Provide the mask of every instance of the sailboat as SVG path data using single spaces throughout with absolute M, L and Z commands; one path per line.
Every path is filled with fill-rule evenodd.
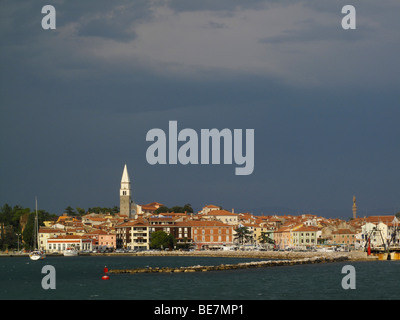
M 38 228 L 39 230 L 38 221 L 37 203 L 37 199 L 35 197 L 35 202 L 36 212 L 34 228 L 34 243 L 36 247 L 37 245 L 36 249 L 31 252 L 30 251 L 29 258 L 32 260 L 38 260 L 43 259 L 45 258 L 45 254 L 37 248 L 39 248 L 39 241 Z

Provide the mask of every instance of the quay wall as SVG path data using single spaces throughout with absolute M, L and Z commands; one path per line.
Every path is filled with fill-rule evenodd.
M 350 252 L 295 252 L 291 251 L 287 252 L 281 251 L 217 251 L 205 250 L 203 251 L 145 251 L 133 253 L 122 253 L 118 255 L 147 256 L 188 256 L 211 257 L 228 257 L 237 258 L 270 259 L 286 259 L 290 260 L 297 259 L 304 259 L 308 258 L 321 257 L 329 259 L 346 256 L 349 261 L 358 261 L 363 260 L 368 261 L 377 259 L 376 257 L 368 256 L 366 252 L 360 252 L 356 251 Z M 108 254 L 106 253 L 103 255 L 115 255 L 115 253 Z
M 360 252 L 356 251 L 348 252 L 301 252 L 263 251 L 215 251 L 206 250 L 202 251 L 145 251 L 130 253 L 85 253 L 79 255 L 108 256 L 188 256 L 211 257 L 225 257 L 255 259 L 262 259 L 267 260 L 272 259 L 287 260 L 302 259 L 320 257 L 331 259 L 338 257 L 346 256 L 348 261 L 366 261 L 377 260 L 378 256 L 374 255 L 368 256 L 366 252 Z M 0 257 L 27 257 L 29 254 L 0 253 Z M 63 254 L 50 254 L 48 256 L 60 256 Z

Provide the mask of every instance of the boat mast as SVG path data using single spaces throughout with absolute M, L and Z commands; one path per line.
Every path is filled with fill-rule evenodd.
M 38 220 L 37 203 L 37 197 L 35 197 L 35 204 L 36 214 L 35 218 L 34 235 L 34 245 L 35 245 L 37 250 L 39 249 L 39 245 L 38 232 Z

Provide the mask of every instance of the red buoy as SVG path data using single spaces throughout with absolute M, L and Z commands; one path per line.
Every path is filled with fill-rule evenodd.
M 105 275 L 102 276 L 102 280 L 109 280 L 109 276 L 107 275 L 108 271 L 107 265 L 106 267 L 105 265 L 104 270 Z

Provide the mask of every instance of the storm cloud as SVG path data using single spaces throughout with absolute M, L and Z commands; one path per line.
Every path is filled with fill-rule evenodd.
M 0 5 L 1 66 L 0 89 L 0 143 L 2 160 L 0 170 L 0 202 L 32 207 L 35 194 L 47 210 L 60 214 L 67 205 L 85 207 L 119 205 L 118 190 L 123 166 L 126 162 L 133 181 L 134 200 L 141 204 L 156 201 L 172 206 L 190 203 L 197 209 L 206 204 L 214 204 L 245 211 L 268 212 L 269 208 L 290 208 L 293 213 L 311 211 L 322 215 L 351 216 L 352 195 L 356 193 L 360 209 L 381 214 L 399 212 L 398 167 L 400 130 L 396 120 L 400 117 L 398 59 L 400 22 L 398 18 L 400 4 L 393 0 L 381 4 L 373 1 L 354 2 L 357 12 L 357 30 L 341 29 L 342 1 L 161 1 L 59 1 L 52 2 L 57 11 L 57 30 L 42 30 L 41 25 L 43 1 L 2 1 Z M 167 129 L 168 120 L 177 120 L 182 128 L 255 129 L 255 171 L 248 177 L 235 177 L 230 166 L 151 166 L 146 161 L 146 133 L 153 128 Z

